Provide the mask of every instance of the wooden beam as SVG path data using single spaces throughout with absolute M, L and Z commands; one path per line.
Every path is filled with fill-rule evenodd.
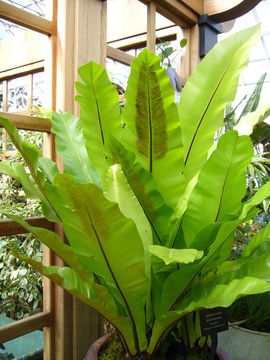
M 156 41 L 156 7 L 154 3 L 153 2 L 149 2 L 151 3 L 147 6 L 147 48 L 154 53 L 155 53 Z
M 156 9 L 159 13 L 178 25 L 185 28 L 191 25 L 196 25 L 199 14 L 192 10 L 184 2 L 180 2 L 177 0 L 139 0 L 147 5 L 152 2 L 156 5 Z
M 180 77 L 181 81 L 184 86 L 188 78 L 200 62 L 199 49 L 199 25 L 194 26 L 187 29 L 183 29 L 183 35 L 187 40 L 187 45 L 181 53 L 180 61 L 177 65 L 177 72 Z
M 19 25 L 38 32 L 49 36 L 56 34 L 56 28 L 53 22 L 25 11 L 21 9 L 11 5 L 3 1 L 0 1 L 0 18 L 10 21 Z
M 132 55 L 128 54 L 123 51 L 116 48 L 110 47 L 112 46 L 107 45 L 107 57 L 111 59 L 119 62 L 125 65 L 130 65 L 133 60 L 134 57 Z
M 0 220 L 0 236 L 6 236 L 29 233 L 28 232 L 28 231 L 14 221 L 10 220 Z M 35 227 L 39 227 L 51 230 L 53 231 L 54 229 L 55 224 L 49 221 L 43 217 L 33 217 L 31 218 L 25 218 L 24 220 L 28 222 L 28 224 Z
M 100 53 L 101 51 L 100 58 L 100 64 L 104 67 L 106 68 L 107 48 L 107 12 L 108 14 L 107 7 L 107 1 L 103 1 L 102 5 L 101 16 L 101 46 Z
M 187 6 L 192 10 L 198 14 L 198 15 L 202 15 L 203 13 L 203 0 L 181 0 L 179 1 L 183 3 Z
M 203 12 L 208 15 L 212 17 L 215 21 L 220 22 L 230 21 L 243 15 L 254 8 L 261 0 L 222 0 L 224 1 L 216 0 L 204 0 Z
M 45 89 L 46 97 L 44 106 L 49 109 L 56 110 L 55 101 L 56 103 L 56 60 L 57 56 L 56 51 L 56 45 L 57 41 L 56 36 L 53 35 L 47 39 L 47 44 L 45 63 Z M 43 360 L 56 360 L 55 347 L 55 326 L 44 327 L 43 334 Z M 52 312 L 55 314 L 55 284 L 47 277 L 43 276 L 43 311 Z M 56 154 L 55 151 L 55 135 L 51 133 L 43 133 L 43 156 L 55 161 Z M 44 245 L 43 248 L 43 264 L 46 266 L 54 265 L 54 261 L 55 255 L 49 248 Z M 57 24 L 57 1 L 50 1 L 48 5 L 51 5 L 51 9 L 47 8 L 52 17 L 54 23 Z
M 0 72 L 0 79 L 1 81 L 14 78 L 18 78 L 18 77 L 26 75 L 31 73 L 31 74 L 39 72 L 42 72 L 44 69 L 44 61 L 40 61 L 20 67 L 18 67 L 4 71 Z
M 52 312 L 41 312 L 41 313 L 10 323 L 0 327 L 0 343 L 4 343 L 13 339 L 17 338 L 33 331 L 41 329 L 44 327 L 51 326 L 53 322 L 53 316 Z
M 48 119 L 29 116 L 30 115 L 19 115 L 11 113 L 4 112 L 0 112 L 0 116 L 7 119 L 17 127 L 18 129 L 29 130 L 44 132 L 50 132 L 51 128 L 51 123 Z
M 119 48 L 118 49 L 123 51 L 124 52 L 131 50 L 145 48 L 146 46 L 146 41 L 139 41 L 140 39 L 139 37 L 138 40 L 133 42 L 132 44 L 123 45 L 119 46 Z M 162 36 L 158 36 L 156 43 L 159 44 L 160 42 L 173 41 L 177 39 L 177 33 L 174 33 L 174 34 Z
M 129 37 L 120 39 L 114 42 L 107 43 L 108 45 L 121 50 L 124 51 L 132 50 L 138 48 L 142 48 L 146 47 L 146 41 L 147 33 L 146 31 L 142 33 L 131 37 Z M 162 39 L 162 41 L 167 41 L 164 39 L 169 39 L 168 41 L 176 39 L 176 35 L 179 28 L 179 27 L 175 25 L 171 25 L 171 26 L 161 29 L 156 29 L 156 43 L 159 43 L 159 40 Z
M 4 71 L 1 71 L 0 74 L 0 81 L 10 79 L 17 78 L 20 76 L 29 75 L 27 74 L 32 74 L 43 71 L 44 69 L 44 61 L 42 60 L 43 61 L 38 61 L 32 64 L 30 64 L 18 67 Z

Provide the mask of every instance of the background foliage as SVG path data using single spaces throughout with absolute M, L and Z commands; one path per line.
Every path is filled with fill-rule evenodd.
M 10 250 L 12 246 L 16 245 L 24 253 L 37 260 L 42 260 L 42 246 L 39 240 L 28 234 L 25 235 L 0 237 L 0 314 L 10 317 L 17 320 L 35 313 L 38 309 L 42 307 L 42 277 L 32 267 L 17 259 L 12 255 Z M 24 192 L 21 185 L 15 180 L 5 175 L 0 174 L 0 195 L 1 207 L 8 211 L 11 207 L 16 210 L 16 213 L 25 217 L 37 216 L 41 215 L 41 211 L 40 202 L 36 200 L 26 200 L 24 196 Z M 21 137 L 30 142 L 38 144 L 41 149 L 42 146 L 42 133 L 27 131 L 20 131 Z M 11 162 L 19 161 L 23 163 L 20 155 L 16 151 L 9 160 Z M 6 146 L 6 150 L 10 151 L 14 151 L 14 147 L 7 137 Z M 1 156 L 3 156 L 3 142 L 1 136 L 0 141 Z M 16 205 L 14 208 L 14 201 Z

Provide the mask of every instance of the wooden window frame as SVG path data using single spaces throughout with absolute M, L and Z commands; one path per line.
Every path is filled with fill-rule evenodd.
M 43 311 L 40 313 L 4 326 L 0 327 L 0 343 L 6 342 L 23 335 L 38 329 L 44 329 L 44 360 L 55 359 L 55 354 L 54 327 L 55 319 L 53 305 L 54 301 L 53 296 L 53 286 L 50 281 L 44 278 L 43 285 Z M 57 25 L 56 12 L 56 1 L 53 1 L 53 20 L 51 21 L 37 16 L 15 7 L 0 0 L 0 17 L 19 25 L 45 35 L 49 37 L 49 45 L 50 51 L 46 60 L 47 69 L 45 69 L 46 75 L 50 80 L 48 85 L 50 95 L 48 104 L 51 108 L 55 102 L 55 91 L 53 91 L 53 83 L 55 79 L 56 68 L 53 62 L 56 56 L 56 47 L 52 45 L 55 39 Z M 10 120 L 10 121 L 20 129 L 38 131 L 44 132 L 44 141 L 46 145 L 45 154 L 53 159 L 54 154 L 53 151 L 52 135 L 50 135 L 50 122 L 46 119 L 39 119 L 37 121 L 29 115 L 20 115 L 7 112 L 7 100 L 0 115 Z M 3 79 L 3 95 L 7 98 L 7 79 L 16 78 L 24 75 L 28 75 L 30 86 L 28 101 L 28 112 L 30 112 L 33 86 L 33 74 L 44 69 L 44 62 L 37 63 L 28 65 L 21 68 L 8 71 L 1 75 L 1 82 Z M 23 229 L 16 223 L 9 220 L 0 220 L 0 236 L 6 236 L 27 233 L 27 231 Z M 25 219 L 32 225 L 46 228 L 51 230 L 55 230 L 54 224 L 41 217 L 38 217 Z M 53 264 L 53 257 L 51 251 L 44 246 L 43 257 L 44 264 L 49 265 Z

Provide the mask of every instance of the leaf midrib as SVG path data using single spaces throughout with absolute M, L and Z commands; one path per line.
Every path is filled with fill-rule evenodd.
M 138 338 L 135 321 L 133 316 L 129 305 L 127 299 L 126 299 L 122 290 L 112 269 L 104 249 L 103 248 L 101 240 L 95 227 L 93 223 L 91 215 L 89 210 L 87 206 L 86 207 L 87 215 L 90 223 L 93 230 L 99 246 L 102 253 L 107 266 L 110 273 L 121 296 L 122 297 L 127 309 L 130 318 L 132 323 L 133 333 L 134 334 L 135 346 L 138 353 L 140 352 L 139 347 L 139 343 Z
M 149 170 L 151 174 L 153 170 L 153 143 L 152 124 L 152 118 L 151 114 L 152 114 L 151 104 L 150 97 L 151 99 L 150 92 L 150 88 L 149 84 L 150 80 L 150 76 L 149 71 L 147 71 L 147 79 L 148 77 L 147 86 L 147 96 L 148 114 L 149 132 Z M 147 65 L 147 70 L 148 70 L 148 66 Z
M 105 142 L 104 139 L 104 135 L 103 130 L 102 123 L 101 119 L 99 106 L 95 89 L 94 82 L 94 75 L 93 66 L 91 67 L 92 83 L 92 88 L 96 105 L 98 120 L 101 136 L 103 147 Z

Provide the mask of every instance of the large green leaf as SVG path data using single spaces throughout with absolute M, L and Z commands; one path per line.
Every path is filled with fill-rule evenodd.
M 237 214 L 241 208 L 241 201 L 245 195 L 246 191 L 246 167 L 250 164 L 253 154 L 253 150 L 251 141 L 247 136 L 238 137 L 237 131 L 232 131 L 225 134 L 221 137 L 216 150 L 212 154 L 208 161 L 204 165 L 200 173 L 197 184 L 191 194 L 186 212 L 183 218 L 182 226 L 187 247 L 193 247 L 192 243 L 197 233 L 209 224 L 223 220 L 226 214 Z
M 263 280 L 248 276 L 240 279 L 235 279 L 226 284 L 210 285 L 208 287 L 202 286 L 194 289 L 193 293 L 186 297 L 180 305 L 175 311 L 171 311 L 156 321 L 154 326 L 150 343 L 148 348 L 148 352 L 151 353 L 157 343 L 164 333 L 164 329 L 179 321 L 184 316 L 197 310 L 208 308 L 223 307 L 229 307 L 238 297 L 259 293 L 270 291 L 270 284 Z
M 73 295 L 90 306 L 104 316 L 104 318 L 109 320 L 118 330 L 121 334 L 128 348 L 132 354 L 136 353 L 133 341 L 131 324 L 128 318 L 120 314 L 115 306 L 114 300 L 105 287 L 99 284 L 95 283 L 93 277 L 86 280 L 80 277 L 78 273 L 74 269 L 66 267 L 47 266 L 43 266 L 42 263 L 36 261 L 18 252 L 14 251 L 16 257 L 32 266 L 44 275 Z
M 64 172 L 73 176 L 76 182 L 85 183 L 94 183 L 98 186 L 99 182 L 98 177 L 90 161 L 86 151 L 81 120 L 76 118 L 71 113 L 53 113 L 52 118 L 52 131 L 56 136 L 55 140 L 56 150 L 63 162 Z
M 103 193 L 94 184 L 75 184 L 70 176 L 58 174 L 54 182 L 55 186 L 48 185 L 47 191 L 62 220 L 65 233 L 69 242 L 75 253 L 79 256 L 84 267 L 104 280 L 111 292 L 115 287 L 114 294 L 125 307 L 128 315 L 133 324 L 135 343 L 137 338 L 139 349 L 145 349 L 147 341 L 145 335 L 145 309 L 146 297 L 149 292 L 150 283 L 145 274 L 145 255 L 143 245 L 134 223 L 123 215 L 116 204 L 104 198 Z
M 91 61 L 87 64 L 80 67 L 78 71 L 80 77 L 84 83 L 76 82 L 76 87 L 78 94 L 75 99 L 80 103 L 80 118 L 82 123 L 86 149 L 89 157 L 94 167 L 98 173 L 103 183 L 107 168 L 110 164 L 106 159 L 108 155 L 107 147 L 108 133 L 118 138 L 121 132 L 122 126 L 120 115 L 119 102 L 119 98 L 115 87 L 111 84 L 105 69 L 101 66 Z
M 133 192 L 141 206 L 151 226 L 154 235 L 153 241 L 158 244 L 162 243 L 166 243 L 167 239 L 168 231 L 170 227 L 170 220 L 173 214 L 173 209 L 166 205 L 164 200 L 160 193 L 157 191 L 152 174 L 143 168 L 140 164 L 135 162 L 135 156 L 132 152 L 128 151 L 115 139 L 111 139 L 111 151 L 114 162 L 121 164 L 122 170 Z
M 121 211 L 126 218 L 130 218 L 135 224 L 143 245 L 144 251 L 145 273 L 149 283 L 151 282 L 151 267 L 150 258 L 148 250 L 149 247 L 152 243 L 152 234 L 151 227 L 140 204 L 134 194 L 122 170 L 120 165 L 115 164 L 109 168 L 105 181 L 104 190 L 104 196 L 109 200 L 117 203 Z M 150 285 L 148 288 L 148 294 L 146 297 L 147 319 L 151 318 L 151 302 Z
M 177 323 L 185 315 L 204 308 L 227 307 L 231 305 L 236 299 L 242 296 L 264 292 L 270 291 L 270 283 L 252 276 L 246 276 L 240 279 L 233 279 L 232 281 L 223 283 L 222 282 L 218 283 L 213 282 L 208 285 L 204 284 L 194 288 L 191 293 L 185 296 L 185 297 L 176 310 L 171 311 L 157 319 L 153 327 L 152 335 L 148 349 L 148 353 L 152 353 L 156 345 L 164 335 L 165 331 L 164 329 L 168 328 L 172 325 Z
M 224 243 L 229 242 L 229 252 L 230 252 L 233 239 L 231 236 L 241 220 L 235 220 L 233 221 L 226 222 L 222 225 L 218 223 L 208 225 L 198 233 L 193 243 L 198 250 L 204 250 L 205 255 L 201 260 L 196 263 L 183 266 L 178 270 L 171 273 L 166 279 L 163 284 L 162 294 L 161 292 L 157 317 L 159 317 L 166 313 L 174 306 L 181 301 L 183 297 L 190 288 L 198 275 L 201 273 L 206 273 L 211 269 L 216 267 L 229 256 L 225 251 L 221 251 Z
M 4 214 L 7 217 L 21 225 L 25 229 L 36 237 L 45 245 L 55 252 L 54 253 L 60 257 L 65 263 L 78 272 L 79 275 L 86 280 L 90 280 L 89 279 L 90 274 L 83 269 L 79 262 L 79 259 L 70 246 L 64 244 L 56 233 L 44 228 L 34 227 L 30 225 L 24 220 L 18 216 L 9 213 L 0 209 L 0 213 Z
M 109 200 L 117 203 L 121 211 L 125 217 L 130 218 L 134 222 L 136 226 L 144 247 L 146 265 L 148 269 L 148 277 L 150 280 L 150 261 L 148 252 L 148 248 L 152 243 L 152 236 L 151 227 L 147 219 L 139 202 L 135 196 L 122 170 L 120 165 L 116 164 L 109 168 L 106 178 L 105 182 L 104 191 L 104 196 Z
M 174 93 L 168 77 L 165 70 L 160 67 L 160 59 L 150 52 L 149 50 L 145 49 L 140 54 L 132 63 L 131 68 L 131 73 L 128 82 L 128 86 L 125 94 L 126 102 L 123 113 L 123 119 L 125 126 L 121 139 L 124 146 L 136 154 L 137 159 L 143 167 L 153 174 L 158 189 L 162 194 L 166 202 L 170 205 L 175 205 L 180 194 L 180 187 L 182 178 L 181 173 L 183 169 L 183 157 L 181 141 L 181 133 L 177 110 L 174 100 Z
M 59 172 L 58 168 L 55 162 L 54 163 L 51 159 L 43 157 L 39 157 L 38 160 L 38 166 L 46 178 L 50 183 L 53 183 L 54 179 L 54 178 Z
M 213 144 L 215 132 L 222 126 L 224 114 L 224 109 L 225 105 L 233 100 L 237 89 L 240 71 L 248 64 L 250 50 L 255 44 L 259 37 L 260 27 L 256 26 L 235 34 L 217 44 L 207 55 L 192 74 L 188 80 L 183 90 L 179 106 L 179 114 L 182 130 L 182 138 L 184 149 L 185 176 L 187 182 L 196 175 L 206 160 L 208 152 Z

